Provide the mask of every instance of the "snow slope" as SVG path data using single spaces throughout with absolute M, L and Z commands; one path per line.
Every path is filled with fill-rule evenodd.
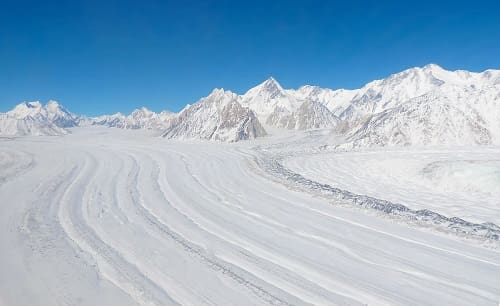
M 247 108 L 242 106 L 238 101 L 238 96 L 232 92 L 221 89 L 214 89 L 210 95 L 187 107 L 178 115 L 170 126 L 166 130 L 162 137 L 173 139 L 195 139 L 210 140 L 234 142 L 242 140 L 254 139 L 266 135 L 264 128 L 261 125 L 254 112 Z
M 385 79 L 372 81 L 357 91 L 349 106 L 339 117 L 353 123 L 360 121 L 367 116 L 375 114 L 404 103 L 413 98 L 429 93 L 437 88 L 452 85 L 458 85 L 454 88 L 460 88 L 474 86 L 479 88 L 496 82 L 496 76 L 500 74 L 495 71 L 487 71 L 483 73 L 473 73 L 466 71 L 448 71 L 435 64 L 430 64 L 423 67 L 417 67 L 408 69 L 392 75 Z M 449 88 L 453 91 L 453 86 Z
M 241 104 L 253 110 L 258 115 L 260 120 L 266 121 L 268 116 L 277 109 L 281 109 L 290 112 L 298 108 L 302 102 L 291 95 L 281 87 L 281 85 L 272 77 L 262 83 L 248 90 L 245 94 L 241 96 Z
M 336 109 L 342 107 L 340 104 L 333 101 L 338 96 L 346 96 L 339 92 L 331 92 L 327 90 L 314 87 L 302 87 L 298 90 L 285 90 L 281 86 L 273 77 L 251 89 L 241 96 L 241 104 L 250 108 L 257 114 L 259 118 L 269 126 L 301 130 L 320 128 L 330 128 L 335 129 L 339 124 L 340 120 L 328 109 L 327 105 Z M 341 103 L 346 103 L 344 99 Z
M 332 113 L 338 116 L 348 107 L 351 101 L 356 94 L 358 90 L 350 90 L 342 89 L 334 90 L 326 88 L 322 88 L 317 86 L 305 85 L 296 90 L 291 89 L 286 90 L 289 94 L 293 96 L 297 99 L 305 101 L 311 101 L 318 102 L 322 104 L 328 108 Z
M 499 143 L 500 137 L 500 70 L 488 70 L 479 74 L 461 70 L 455 71 L 447 71 L 436 65 L 432 64 L 421 68 L 413 68 L 393 75 L 386 79 L 374 81 L 359 89 L 348 108 L 339 116 L 352 126 L 349 146 L 360 147 L 403 145 L 469 145 Z
M 406 145 L 460 145 L 500 143 L 500 70 L 492 70 L 476 73 L 462 70 L 448 71 L 433 63 L 423 67 L 412 68 L 392 75 L 387 78 L 370 82 L 360 89 L 350 90 L 333 90 L 307 85 L 296 89 L 283 89 L 275 79 L 271 78 L 246 92 L 241 98 L 242 104 L 254 110 L 262 121 L 271 126 L 294 129 L 337 128 L 337 123 L 325 124 L 329 121 L 336 121 L 330 113 L 338 116 L 349 129 L 345 129 L 349 147 L 395 146 Z M 298 117 L 311 118 L 298 123 Z
M 500 122 L 493 122 L 489 124 L 479 111 L 469 100 L 459 99 L 451 99 L 445 95 L 440 94 L 440 91 L 434 92 L 421 96 L 372 116 L 348 138 L 348 146 L 359 147 L 386 146 L 406 146 L 443 145 L 447 146 L 460 145 L 487 145 L 492 144 L 493 134 L 500 133 Z
M 313 180 L 354 192 L 403 204 L 413 209 L 427 209 L 449 216 L 457 217 L 471 222 L 500 224 L 500 166 L 498 158 L 500 152 L 498 147 L 488 148 L 475 147 L 461 148 L 424 148 L 417 149 L 397 148 L 364 151 L 330 152 L 326 151 L 313 156 L 308 155 L 291 157 L 285 161 L 285 166 Z
M 495 305 L 499 297 L 500 256 L 497 250 L 485 248 L 474 242 L 443 234 L 428 227 L 424 229 L 364 212 L 308 192 L 298 191 L 294 186 L 280 181 L 261 166 L 273 160 L 275 153 L 308 149 L 317 139 L 257 139 L 259 148 L 248 142 L 229 145 L 222 143 L 159 142 L 138 131 L 84 127 L 63 138 L 29 137 L 2 142 L 0 149 L 0 177 L 8 177 L 0 182 L 0 271 L 0 298 L 5 305 L 269 305 L 409 305 Z

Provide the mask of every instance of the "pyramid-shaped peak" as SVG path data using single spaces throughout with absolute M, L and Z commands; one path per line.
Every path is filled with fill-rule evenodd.
M 278 83 L 276 79 L 274 77 L 270 76 L 265 82 L 276 83 Z
M 270 77 L 260 85 L 261 89 L 271 92 L 278 91 L 282 91 L 283 89 L 282 87 L 277 80 L 273 77 Z

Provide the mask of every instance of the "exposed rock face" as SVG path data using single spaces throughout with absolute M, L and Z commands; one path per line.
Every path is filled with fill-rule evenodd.
M 358 90 L 352 90 L 340 89 L 334 90 L 326 88 L 321 88 L 317 86 L 305 85 L 296 90 L 291 89 L 287 90 L 288 93 L 296 98 L 297 100 L 306 101 L 308 100 L 320 103 L 329 109 L 332 113 L 338 117 L 349 105 L 354 96 L 357 94 Z
M 129 129 L 146 129 L 159 131 L 165 138 L 234 141 L 257 138 L 266 134 L 261 122 L 274 127 L 298 130 L 319 129 L 328 129 L 341 134 L 350 147 L 429 145 L 447 145 L 500 144 L 500 70 L 489 70 L 479 73 L 464 71 L 448 71 L 434 64 L 408 69 L 380 80 L 372 81 L 359 89 L 349 90 L 342 89 L 334 90 L 307 85 L 296 89 L 284 89 L 274 78 L 270 78 L 240 96 L 228 91 L 216 89 L 210 95 L 187 107 L 177 114 L 165 111 L 157 114 L 145 108 L 135 110 L 129 115 L 118 114 L 89 118 L 70 113 L 53 100 L 43 106 L 38 102 L 21 103 L 9 112 L 0 114 L 0 135 L 16 136 L 25 135 L 60 135 L 68 133 L 67 128 L 84 125 L 99 125 Z
M 303 102 L 297 110 L 291 113 L 286 110 L 278 108 L 269 116 L 266 123 L 271 125 L 291 129 L 302 130 L 324 128 L 330 128 L 335 129 L 339 127 L 340 123 L 340 119 L 337 117 L 322 104 L 318 102 L 308 100 Z
M 163 137 L 171 139 L 193 139 L 212 140 L 234 142 L 242 140 L 252 139 L 266 135 L 264 130 L 254 112 L 248 108 L 244 107 L 238 102 L 239 98 L 236 94 L 220 89 L 216 89 L 207 97 L 203 98 L 194 104 L 184 109 L 176 118 L 163 135 Z
M 489 129 L 486 121 L 477 110 L 468 105 L 459 105 L 442 97 L 432 97 L 432 95 L 425 96 L 413 99 L 406 103 L 372 116 L 357 130 L 348 138 L 353 147 L 394 146 L 406 146 L 451 145 L 486 145 L 492 143 L 492 134 Z

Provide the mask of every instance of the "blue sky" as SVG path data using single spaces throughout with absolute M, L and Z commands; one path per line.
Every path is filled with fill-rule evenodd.
M 134 107 L 145 106 L 156 111 L 167 109 L 175 111 L 207 94 L 217 86 L 240 93 L 272 76 L 288 89 L 308 84 L 332 88 L 357 88 L 370 81 L 410 67 L 436 63 L 447 69 L 464 69 L 476 71 L 500 67 L 500 5 L 495 1 L 478 1 L 463 3 L 458 1 L 198 1 L 43 1 L 3 0 L 0 14 L 0 111 L 5 111 L 22 101 L 56 99 L 73 112 L 94 115 L 119 111 L 129 113 Z

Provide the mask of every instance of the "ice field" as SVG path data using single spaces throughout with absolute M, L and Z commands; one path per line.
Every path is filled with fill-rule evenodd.
M 338 187 L 354 192 L 405 204 L 413 208 L 426 209 L 476 222 L 493 222 L 500 225 L 500 149 L 496 147 L 468 147 L 470 148 L 401 149 L 389 148 L 368 151 L 326 152 L 321 154 L 300 156 L 286 160 L 285 164 L 288 168 L 316 181 L 332 184 Z
M 497 305 L 500 298 L 500 255 L 496 225 L 500 224 L 499 194 L 499 149 L 493 147 L 466 150 L 378 151 L 337 152 L 316 147 L 325 136 L 320 134 L 291 134 L 234 144 L 170 141 L 136 131 L 92 127 L 72 129 L 71 135 L 0 139 L 0 305 L 362 305 Z M 426 209 L 450 218 L 457 217 L 483 229 L 472 234 L 447 229 L 451 221 L 438 227 L 419 219 L 414 221 L 350 203 L 357 195 L 363 195 L 404 205 L 413 210 Z M 345 194 L 337 201 L 338 193 Z

